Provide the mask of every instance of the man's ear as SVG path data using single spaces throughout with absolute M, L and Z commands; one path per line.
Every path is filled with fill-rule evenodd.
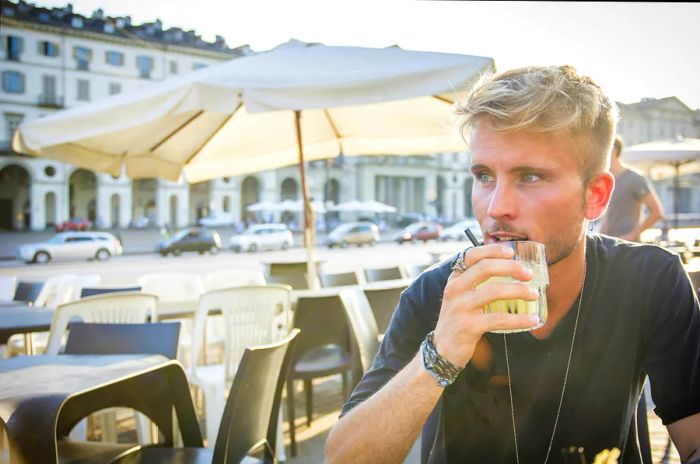
M 585 218 L 592 221 L 596 220 L 603 215 L 609 203 L 615 182 L 614 176 L 609 172 L 604 172 L 596 175 L 590 179 L 586 188 L 586 197 Z

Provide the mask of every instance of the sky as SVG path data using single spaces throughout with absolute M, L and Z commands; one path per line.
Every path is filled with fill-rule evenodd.
M 213 41 L 215 35 L 223 35 L 231 48 L 247 44 L 255 51 L 268 50 L 291 39 L 335 45 L 378 47 L 397 45 L 405 49 L 487 56 L 494 58 L 498 71 L 522 66 L 570 64 L 597 81 L 616 102 L 633 103 L 645 97 L 659 98 L 675 96 L 693 109 L 700 109 L 700 3 L 516 2 L 443 2 L 380 0 L 326 1 L 188 0 L 70 0 L 76 12 L 88 16 L 99 7 L 109 16 L 131 15 L 132 23 L 151 22 L 159 17 L 164 26 L 196 30 L 204 39 Z M 69 1 L 37 0 L 33 4 L 50 7 L 64 6 Z

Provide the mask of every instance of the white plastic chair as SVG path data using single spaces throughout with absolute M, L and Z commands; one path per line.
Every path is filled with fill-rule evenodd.
M 158 299 L 155 295 L 125 292 L 94 296 L 63 304 L 56 308 L 51 325 L 46 351 L 47 355 L 58 355 L 69 324 L 73 318 L 78 318 L 87 323 L 141 323 L 156 319 Z M 107 431 L 110 433 L 103 433 L 103 441 L 116 441 L 116 434 L 114 424 L 116 417 L 113 411 L 105 411 L 102 415 L 103 432 Z M 145 438 L 148 434 L 150 427 L 148 420 L 141 414 L 136 414 L 136 422 L 137 434 L 141 443 L 149 441 Z M 70 434 L 72 438 L 84 440 L 87 433 L 86 421 L 82 419 Z
M 60 274 L 62 275 L 51 276 L 44 282 L 44 286 L 34 302 L 34 306 L 54 309 L 60 305 L 70 301 L 72 287 L 71 284 L 78 276 L 74 274 Z
M 87 287 L 95 287 L 101 282 L 101 276 L 97 274 L 85 274 L 83 275 L 77 275 L 72 279 L 70 279 L 65 282 L 68 302 L 79 300 L 80 298 L 82 288 Z
M 214 445 L 225 402 L 225 395 L 234 377 L 245 348 L 268 343 L 281 339 L 288 334 L 291 324 L 291 286 L 274 285 L 237 287 L 209 292 L 202 295 L 195 317 L 191 355 L 190 382 L 200 388 L 204 397 L 206 420 L 206 434 L 209 446 Z M 224 364 L 198 365 L 199 353 L 204 347 L 205 332 L 207 317 L 212 310 L 220 310 L 223 316 L 225 332 Z M 278 435 L 279 443 L 283 443 L 281 425 L 284 419 L 280 416 L 278 427 Z M 284 446 L 279 446 L 278 458 L 284 459 Z
M 158 307 L 161 314 L 167 314 L 169 308 L 196 307 L 201 296 L 205 291 L 202 279 L 196 274 L 172 272 L 144 274 L 137 279 L 142 292 L 155 295 L 159 297 Z M 190 318 L 180 319 L 182 327 L 179 344 L 180 346 L 178 358 L 185 366 L 188 362 L 187 351 L 191 344 L 192 323 Z M 223 340 L 218 341 L 223 345 Z
M 2 275 L 4 276 L 0 276 L 0 300 L 5 301 L 11 301 L 13 300 L 17 283 L 17 279 L 16 276 L 6 276 Z
M 143 323 L 156 318 L 158 301 L 157 296 L 143 293 L 129 293 L 125 292 L 94 296 L 61 305 L 55 309 L 51 326 L 46 351 L 47 355 L 58 355 L 71 318 L 80 318 L 82 322 L 95 323 Z
M 204 287 L 207 292 L 217 290 L 240 286 L 257 285 L 265 285 L 266 281 L 262 271 L 246 271 L 235 269 L 222 269 L 211 273 L 206 276 L 204 280 Z

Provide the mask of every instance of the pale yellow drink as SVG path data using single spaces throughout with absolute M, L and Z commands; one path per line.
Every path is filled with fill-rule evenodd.
M 493 330 L 494 333 L 512 333 L 532 330 L 541 327 L 546 321 L 548 312 L 547 308 L 546 289 L 549 283 L 546 261 L 544 254 L 544 245 L 534 242 L 502 242 L 506 244 L 515 244 L 516 255 L 514 259 L 533 271 L 533 278 L 529 281 L 525 282 L 505 276 L 492 277 L 477 286 L 477 288 L 496 282 L 509 282 L 522 283 L 538 291 L 538 298 L 532 301 L 519 299 L 505 300 L 498 300 L 484 306 L 485 313 L 497 313 L 520 314 L 537 315 L 540 321 L 538 325 L 525 329 Z M 519 248 L 523 248 L 523 244 L 528 244 L 525 248 L 531 248 L 531 243 L 536 247 L 541 247 L 541 251 L 531 249 L 524 253 L 525 256 L 519 256 Z

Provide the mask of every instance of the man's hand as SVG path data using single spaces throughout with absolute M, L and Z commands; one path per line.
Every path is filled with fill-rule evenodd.
M 437 352 L 456 366 L 463 367 L 471 358 L 478 342 L 484 333 L 501 329 L 523 329 L 535 326 L 540 322 L 536 315 L 516 315 L 500 313 L 484 313 L 483 307 L 493 301 L 511 299 L 536 300 L 539 293 L 523 283 L 513 282 L 494 282 L 476 289 L 477 285 L 482 283 L 492 276 L 508 276 L 524 282 L 532 279 L 532 271 L 512 259 L 514 252 L 511 248 L 497 244 L 493 244 L 471 248 L 465 252 L 464 262 L 467 268 L 465 272 L 453 272 L 445 288 L 439 319 L 434 334 L 434 341 Z

